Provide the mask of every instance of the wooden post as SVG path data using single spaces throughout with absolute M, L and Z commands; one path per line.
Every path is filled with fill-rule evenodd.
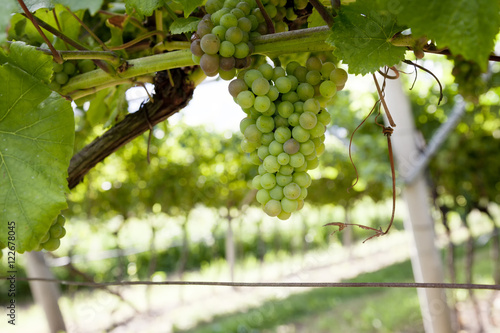
M 29 281 L 30 288 L 35 302 L 41 306 L 45 312 L 49 328 L 51 333 L 56 333 L 60 331 L 66 331 L 65 325 L 61 311 L 58 302 L 60 291 L 56 283 L 52 283 L 36 281 Z M 55 279 L 51 271 L 47 265 L 41 252 L 27 252 L 26 255 L 27 263 L 26 268 L 27 276 L 30 278 L 42 278 Z
M 440 283 L 444 282 L 444 273 L 439 251 L 435 244 L 434 223 L 431 216 L 429 203 L 430 197 L 425 179 L 421 173 L 412 182 L 404 186 L 402 194 L 407 206 L 409 218 L 405 220 L 405 229 L 411 238 L 411 258 L 415 282 L 431 282 Z M 416 132 L 410 103 L 402 88 L 401 81 L 397 80 L 386 80 L 386 101 L 392 116 L 397 125 L 392 136 L 392 143 L 399 173 L 401 178 L 405 178 L 413 168 L 420 155 L 416 142 Z M 452 333 L 450 312 L 443 289 L 417 289 L 418 293 L 423 320 L 426 333 Z

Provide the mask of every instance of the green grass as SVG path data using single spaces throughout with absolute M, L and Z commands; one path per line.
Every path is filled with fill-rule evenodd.
M 265 302 L 262 306 L 242 312 L 218 316 L 214 318 L 211 323 L 200 323 L 197 327 L 187 331 L 177 331 L 186 333 L 245 332 L 278 332 L 278 327 L 286 326 L 291 329 L 283 331 L 288 332 L 371 332 L 375 331 L 384 332 L 395 332 L 394 328 L 401 326 L 401 331 L 410 332 L 408 328 L 416 328 L 415 332 L 422 331 L 422 327 L 416 290 L 412 289 L 340 288 L 318 288 L 310 291 L 292 295 L 282 300 L 272 300 Z M 405 262 L 381 270 L 377 272 L 365 274 L 348 281 L 355 282 L 386 282 L 390 281 L 399 282 L 411 282 L 413 277 L 410 262 Z
M 424 331 L 416 289 L 390 288 L 319 288 L 309 291 L 292 295 L 284 299 L 267 301 L 260 307 L 251 308 L 246 311 L 216 316 L 209 322 L 201 322 L 194 328 L 184 331 L 176 330 L 180 333 L 214 333 L 218 332 L 257 333 L 294 333 L 367 332 L 392 333 L 396 332 L 415 333 Z M 361 275 L 348 282 L 414 282 L 410 261 L 390 266 L 375 272 Z M 474 275 L 474 283 L 493 283 L 492 275 L 493 263 L 490 256 L 491 243 L 484 246 L 478 246 L 475 252 Z M 463 272 L 465 259 L 463 245 L 457 248 L 456 267 L 458 275 L 457 282 L 465 282 Z M 467 292 L 463 290 L 448 290 L 447 294 L 455 293 L 459 300 L 466 298 Z M 476 295 L 482 295 L 486 291 L 476 291 Z

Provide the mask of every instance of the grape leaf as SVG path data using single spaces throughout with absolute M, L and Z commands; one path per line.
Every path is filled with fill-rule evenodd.
M 65 195 L 68 191 L 67 182 L 67 171 L 73 150 L 74 130 L 74 117 L 70 103 L 41 83 L 39 77 L 46 78 L 46 61 L 40 53 L 38 58 L 33 58 L 32 50 L 28 48 L 26 57 L 31 64 L 23 64 L 23 68 L 18 67 L 16 63 L 4 62 L 0 67 L 0 131 L 0 217 L 4 222 L 0 224 L 0 241 L 7 245 L 8 230 L 6 221 L 16 221 L 16 251 L 21 252 L 33 250 L 62 209 L 67 207 Z M 8 60 L 9 56 L 2 54 L 2 61 Z
M 184 10 L 184 17 L 186 18 L 199 6 L 203 5 L 204 0 L 175 0 L 176 2 L 181 4 Z
M 126 0 L 125 2 L 126 6 L 126 10 L 128 14 L 130 14 L 135 10 L 136 13 L 141 16 L 151 16 L 156 9 L 160 8 L 163 4 L 161 0 Z
M 493 49 L 496 35 L 499 31 L 500 21 L 500 6 L 498 1 L 484 0 L 471 1 L 465 0 L 406 0 L 401 5 L 398 20 L 409 26 L 416 37 L 425 36 L 436 41 L 438 47 L 448 47 L 453 54 L 461 54 L 465 59 L 477 62 L 485 72 L 487 66 L 489 54 Z
M 50 82 L 50 78 L 52 74 L 53 61 L 51 56 L 37 51 L 35 47 L 27 45 L 23 42 L 12 42 L 9 49 L 9 54 L 6 54 L 0 51 L 0 64 L 9 63 L 23 70 L 34 77 L 43 82 L 48 83 Z
M 323 26 L 326 24 L 325 22 L 319 13 L 314 7 L 313 10 L 311 14 L 307 19 L 308 24 L 308 28 Z
M 179 18 L 175 20 L 174 21 L 170 26 L 170 32 L 173 34 L 180 34 L 184 33 L 193 32 L 197 30 L 197 26 L 200 19 L 193 17 L 190 17 L 186 18 Z
M 349 73 L 366 75 L 365 74 L 373 72 L 386 65 L 391 66 L 396 64 L 403 60 L 406 49 L 402 47 L 397 47 L 391 44 L 391 39 L 396 33 L 406 28 L 397 24 L 395 15 L 390 11 L 379 1 L 365 0 L 359 0 L 347 6 L 342 6 L 339 14 L 335 19 L 331 34 L 326 42 L 335 47 L 333 54 L 349 66 Z

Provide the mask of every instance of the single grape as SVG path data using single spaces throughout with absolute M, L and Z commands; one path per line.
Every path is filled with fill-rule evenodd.
M 230 13 L 234 15 L 237 19 L 244 18 L 245 16 L 245 12 L 242 10 L 238 8 L 233 8 Z
M 284 152 L 290 155 L 297 153 L 299 150 L 301 145 L 300 145 L 298 141 L 292 138 L 290 138 L 283 144 L 283 148 Z
M 319 89 L 321 96 L 330 99 L 335 95 L 337 91 L 337 87 L 334 82 L 328 80 L 321 83 Z
M 298 201 L 303 200 L 307 197 L 308 193 L 308 192 L 307 188 L 303 187 L 301 187 L 300 190 L 300 194 L 298 198 L 296 199 L 298 200 L 300 200 Z M 298 210 L 300 209 L 299 207 Z
M 308 111 L 311 112 L 315 114 L 319 113 L 319 112 L 321 108 L 320 103 L 314 98 L 312 98 L 305 101 L 303 107 L 304 111 Z
M 225 36 L 225 40 L 230 42 L 235 45 L 236 45 L 242 41 L 243 37 L 243 32 L 240 28 L 236 27 L 229 27 L 226 32 Z
M 279 92 L 277 88 L 274 86 L 270 86 L 269 93 L 268 91 L 267 95 L 271 101 L 273 101 L 277 100 L 279 96 Z
M 258 69 L 266 80 L 271 80 L 273 77 L 274 72 L 273 68 L 270 64 L 266 63 L 262 63 L 258 68 Z
M 290 163 L 289 161 L 290 166 L 295 167 L 293 168 L 298 168 L 304 165 L 305 161 L 305 158 L 303 154 L 299 152 L 296 153 L 291 155 L 290 156 Z
M 344 70 L 340 68 L 337 68 L 333 70 L 330 75 L 330 80 L 334 82 L 337 86 L 341 86 L 345 84 L 347 80 L 348 76 L 347 72 Z
M 242 17 L 238 19 L 238 28 L 239 28 L 243 31 L 249 33 L 252 29 L 252 23 L 249 18 L 245 17 Z
M 276 184 L 276 178 L 274 174 L 272 173 L 266 173 L 262 175 L 261 176 L 261 185 L 263 188 L 264 189 L 272 189 Z
M 300 83 L 306 82 L 306 76 L 308 72 L 308 70 L 303 66 L 299 66 L 295 69 L 294 74 L 294 75 L 298 80 Z
M 320 112 L 317 116 L 318 121 L 322 123 L 323 125 L 327 126 L 331 121 L 331 116 L 329 112 L 324 109 L 320 111 Z
M 288 127 L 289 125 L 287 119 L 278 114 L 277 113 L 274 117 L 275 121 L 275 126 L 276 128 L 281 127 Z M 275 105 L 274 103 L 271 105 Z
M 260 159 L 263 160 L 270 154 L 269 151 L 268 146 L 265 146 L 263 145 L 259 147 L 257 151 Z
M 201 38 L 200 42 L 200 46 L 203 51 L 204 52 L 208 54 L 214 55 L 215 54 L 219 51 L 220 47 L 220 40 L 216 35 L 211 33 L 207 33 Z
M 300 100 L 300 99 L 295 91 L 289 91 L 289 92 L 282 95 L 282 101 L 288 101 L 292 103 L 294 103 Z
M 266 133 L 262 134 L 261 140 L 261 144 L 264 145 L 270 145 L 270 143 L 274 140 L 274 136 L 272 132 L 268 133 Z
M 310 186 L 312 182 L 312 180 L 310 176 L 307 172 L 295 172 L 292 177 L 293 177 L 293 182 L 297 184 L 301 187 L 302 187 L 306 188 Z
M 42 244 L 43 249 L 47 250 L 48 251 L 54 251 L 58 249 L 60 245 L 60 240 L 57 238 L 50 238 L 47 242 L 43 243 Z
M 261 72 L 255 69 L 250 69 L 244 73 L 244 80 L 248 87 L 252 87 L 253 81 L 254 81 L 258 78 L 259 78 L 263 77 Z
M 290 165 L 284 165 L 286 166 L 281 166 L 279 172 L 280 173 L 284 175 L 291 175 L 294 171 L 294 167 L 293 167 Z
M 237 104 L 241 106 L 239 107 L 245 108 L 249 108 L 253 106 L 255 100 L 255 96 L 251 91 L 245 90 L 246 91 L 242 91 L 237 95 L 236 100 Z
M 336 68 L 335 64 L 334 64 L 331 62 L 324 62 L 320 71 L 323 79 L 325 80 L 329 80 L 331 72 Z
M 274 71 L 272 79 L 276 84 L 277 79 L 281 77 L 284 77 L 286 73 L 285 74 L 285 70 L 281 67 L 275 67 L 273 71 Z
M 240 145 L 243 152 L 247 153 L 251 153 L 257 149 L 259 144 L 255 142 L 251 142 L 246 139 L 243 139 Z
M 270 216 L 274 217 L 279 215 L 281 212 L 281 202 L 277 200 L 271 199 L 265 205 L 263 211 Z
M 299 143 L 305 142 L 309 139 L 311 135 L 308 130 L 305 129 L 299 125 L 300 126 L 295 126 L 292 131 L 292 136 L 296 141 L 301 142 Z
M 308 170 L 312 170 L 318 167 L 319 165 L 319 160 L 316 156 L 316 158 L 306 161 Z
M 310 70 L 306 75 L 306 82 L 312 85 L 313 86 L 320 84 L 321 80 L 322 80 L 321 73 L 317 70 Z
M 300 114 L 295 112 L 293 114 L 288 117 L 288 121 L 289 125 L 294 127 L 299 125 L 299 122 Z
M 282 186 L 276 185 L 274 188 L 269 191 L 270 197 L 275 200 L 279 200 L 283 199 L 284 195 L 283 191 L 283 187 Z
M 289 128 L 285 127 L 279 127 L 275 130 L 274 135 L 274 137 L 276 141 L 280 143 L 284 143 L 289 139 L 291 138 L 292 134 L 292 133 Z
M 286 73 L 289 75 L 294 75 L 295 69 L 301 65 L 296 61 L 290 61 L 286 66 Z
M 215 54 L 203 54 L 200 59 L 200 66 L 206 75 L 210 76 L 214 76 L 216 75 L 219 68 L 219 55 Z
M 314 88 L 310 83 L 304 82 L 306 83 L 300 83 L 297 88 L 297 93 L 299 97 L 302 101 L 305 101 L 309 99 L 314 97 L 314 92 L 315 94 Z
M 270 202 L 271 198 L 268 190 L 262 189 L 262 188 L 258 190 L 256 195 L 256 199 L 260 204 L 265 205 L 269 200 Z
M 255 95 L 261 96 L 265 95 L 269 92 L 270 86 L 268 80 L 263 77 L 262 77 L 255 79 L 252 84 L 252 90 Z
M 256 98 L 255 96 L 254 107 L 255 109 L 260 112 L 264 112 L 268 110 L 270 107 L 271 103 L 270 99 L 266 96 L 257 96 Z
M 272 131 L 274 128 L 274 119 L 271 117 L 262 115 L 257 119 L 256 124 L 257 128 L 263 133 L 267 133 L 272 132 Z
M 280 116 L 284 118 L 288 118 L 294 111 L 294 106 L 291 102 L 287 101 L 285 101 L 279 104 L 277 109 Z
M 274 140 L 269 144 L 269 153 L 274 156 L 277 156 L 283 152 L 283 144 L 279 143 L 278 141 Z M 274 139 L 274 137 L 272 138 Z
M 256 142 L 260 141 L 262 134 L 262 133 L 257 127 L 255 124 L 251 124 L 253 125 L 249 125 L 245 130 L 244 135 L 247 140 L 251 142 Z
M 211 33 L 212 29 L 214 28 L 214 24 L 209 17 L 206 19 L 202 19 L 198 24 L 196 34 L 201 38 L 205 36 L 207 34 Z
M 292 213 L 297 210 L 298 206 L 298 201 L 296 200 L 292 200 L 285 197 L 281 201 L 281 209 L 286 212 L 288 213 Z
M 229 84 L 228 88 L 229 92 L 233 98 L 236 98 L 240 92 L 245 91 L 248 89 L 246 84 L 243 80 L 239 79 L 232 80 Z M 252 100 L 252 104 L 253 106 L 253 102 Z
M 62 72 L 64 70 L 64 66 L 63 63 L 58 63 L 54 62 L 53 65 L 53 70 L 55 73 Z
M 289 163 L 290 159 L 290 157 L 288 153 L 282 152 L 277 156 L 277 160 L 280 165 L 287 165 Z
M 310 130 L 310 136 L 313 137 L 313 138 L 322 136 L 325 133 L 326 129 L 325 125 L 324 125 L 320 122 L 319 122 L 311 129 Z
M 294 109 L 295 113 L 302 113 L 304 111 L 303 108 L 304 103 L 302 101 L 298 101 L 293 104 L 294 105 Z
M 55 72 L 54 80 L 55 82 L 61 85 L 63 85 L 67 83 L 69 79 L 68 75 L 64 72 L 57 72 L 56 74 Z
M 275 85 L 280 93 L 284 94 L 290 91 L 292 86 L 292 82 L 291 81 L 288 77 L 283 76 L 276 79 L 278 80 L 275 81 Z
M 276 177 L 276 180 L 277 184 L 283 187 L 291 183 L 293 179 L 293 176 L 291 175 L 285 175 L 280 172 L 278 172 L 275 177 Z M 281 171 L 281 168 L 280 169 Z
M 234 14 L 230 13 L 226 13 L 228 14 L 224 14 L 220 19 L 220 25 L 221 25 L 228 29 L 231 27 L 237 27 L 238 23 L 238 19 L 237 18 Z
M 306 157 L 314 152 L 315 152 L 315 146 L 312 140 L 309 140 L 305 142 L 300 144 L 300 148 L 299 151 Z
M 268 155 L 263 161 L 264 168 L 270 173 L 275 173 L 279 171 L 281 165 L 278 163 L 277 158 L 277 157 L 272 155 Z
M 228 71 L 235 69 L 235 63 L 236 65 L 235 58 L 233 57 L 220 57 L 219 62 L 219 66 L 221 70 Z
M 234 44 L 229 41 L 225 40 L 224 41 L 220 43 L 219 54 L 223 57 L 231 57 L 233 56 L 235 51 L 235 47 Z
M 299 185 L 295 183 L 291 182 L 293 183 L 290 183 L 283 188 L 283 193 L 285 197 L 292 200 L 296 199 L 300 196 L 301 190 Z
M 89 59 L 84 59 L 78 62 L 78 68 L 80 72 L 81 73 L 85 73 L 94 70 L 96 67 L 93 61 Z
M 316 57 L 309 57 L 306 62 L 306 68 L 310 71 L 317 70 L 315 71 L 320 71 L 322 67 L 322 63 L 320 59 Z
M 207 0 L 206 4 L 205 5 L 205 10 L 206 10 L 208 14 L 212 14 L 219 10 L 223 7 L 224 1 L 222 0 Z
M 221 25 L 217 25 L 212 29 L 211 33 L 215 35 L 222 41 L 226 40 L 225 39 L 225 36 L 227 29 Z

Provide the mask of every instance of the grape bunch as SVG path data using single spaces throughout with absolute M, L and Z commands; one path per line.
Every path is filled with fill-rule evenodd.
M 324 145 L 326 126 L 331 122 L 331 117 L 324 107 L 335 95 L 337 91 L 342 89 L 347 79 L 347 73 L 330 62 L 323 63 L 317 57 L 309 57 L 305 67 L 294 61 L 287 64 L 286 68 L 278 67 L 274 68 L 266 62 L 257 68 L 241 71 L 236 79 L 229 84 L 229 92 L 247 115 L 240 123 L 240 129 L 244 136 L 241 147 L 244 152 L 248 153 L 252 162 L 258 166 L 258 174 L 252 181 L 252 186 L 258 190 L 256 198 L 269 216 L 276 216 L 281 219 L 288 219 L 293 212 L 301 209 L 307 196 L 307 189 L 311 184 L 311 178 L 306 171 L 316 168 L 319 163 L 318 157 L 326 150 Z
M 65 236 L 66 232 L 64 225 L 66 221 L 64 215 L 59 215 L 53 222 L 49 230 L 46 234 L 41 240 L 36 251 L 40 251 L 44 249 L 48 251 L 53 251 L 59 248 L 60 244 L 60 239 Z
M 207 76 L 214 76 L 218 74 L 225 80 L 230 80 L 235 77 L 237 69 L 247 68 L 251 62 L 250 55 L 254 52 L 254 47 L 250 40 L 254 37 L 269 33 L 262 13 L 254 0 L 208 0 L 205 6 L 207 13 L 198 24 L 196 32 L 191 37 L 191 50 L 194 62 L 200 65 Z M 272 19 L 277 20 L 274 24 L 276 31 L 285 31 L 289 28 L 282 20 L 288 14 L 285 8 L 286 0 L 263 0 L 265 10 Z
M 53 91 L 58 91 L 62 85 L 66 84 L 70 78 L 76 75 L 81 73 L 85 73 L 95 69 L 96 67 L 93 61 L 89 59 L 86 59 L 78 61 L 65 61 L 61 64 L 54 62 L 53 67 L 53 74 L 52 81 L 49 86 Z

